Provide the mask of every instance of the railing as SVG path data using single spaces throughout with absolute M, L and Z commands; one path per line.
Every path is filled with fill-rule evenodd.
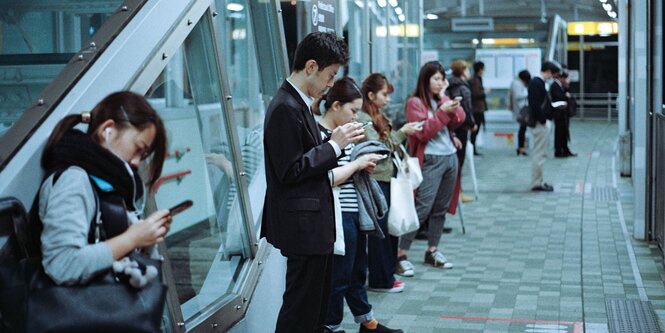
M 606 114 L 607 122 L 611 122 L 613 117 L 618 119 L 618 113 L 617 100 L 618 94 L 609 92 L 605 93 L 589 93 L 573 94 L 573 96 L 576 100 L 578 107 L 577 111 L 579 119 L 592 118 L 599 118 Z

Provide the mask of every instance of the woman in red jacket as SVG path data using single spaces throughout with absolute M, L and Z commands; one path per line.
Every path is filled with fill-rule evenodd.
M 410 153 L 418 157 L 423 172 L 423 180 L 416 194 L 415 202 L 420 224 L 428 222 L 428 247 L 425 253 L 424 263 L 436 267 L 449 268 L 453 266 L 438 249 L 438 244 L 441 238 L 446 213 L 449 209 L 451 202 L 456 202 L 458 193 L 455 189 L 458 165 L 456 152 L 463 144 L 453 136 L 453 130 L 462 124 L 466 116 L 459 102 L 451 100 L 443 94 L 448 86 L 443 66 L 437 60 L 424 64 L 420 71 L 415 91 L 407 101 L 405 107 L 406 119 L 410 122 L 422 122 L 423 130 L 408 137 Z M 404 276 L 413 276 L 414 272 L 413 265 L 407 259 L 407 252 L 418 231 L 401 236 L 398 257 L 397 273 Z

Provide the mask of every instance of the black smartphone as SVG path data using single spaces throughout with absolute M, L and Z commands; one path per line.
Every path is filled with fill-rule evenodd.
M 193 204 L 192 200 L 186 200 L 170 208 L 169 209 L 169 213 L 171 216 L 175 216 L 176 214 L 180 213 L 189 208 L 193 206 Z

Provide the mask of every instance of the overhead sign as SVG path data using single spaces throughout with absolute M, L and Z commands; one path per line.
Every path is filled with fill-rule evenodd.
M 603 35 L 618 34 L 618 23 L 614 22 L 570 22 L 567 26 L 568 35 Z
M 311 2 L 312 6 L 311 11 L 311 31 L 313 32 L 317 31 L 324 32 L 335 32 L 335 0 L 315 0 Z

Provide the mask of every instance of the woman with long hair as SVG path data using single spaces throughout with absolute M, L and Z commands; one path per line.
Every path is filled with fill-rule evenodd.
M 461 148 L 461 142 L 451 133 L 465 121 L 465 114 L 458 101 L 450 100 L 444 93 L 448 86 L 443 66 L 437 60 L 425 64 L 421 69 L 418 77 L 416 89 L 405 105 L 406 117 L 408 121 L 415 122 L 423 121 L 423 130 L 409 137 L 409 148 L 412 155 L 418 157 L 422 169 L 423 181 L 417 191 L 415 199 L 416 208 L 420 224 L 428 222 L 428 247 L 424 256 L 424 263 L 435 267 L 452 268 L 452 263 L 437 249 L 441 238 L 446 214 L 452 202 L 456 202 L 458 193 L 456 186 L 458 163 L 456 152 Z M 399 248 L 397 273 L 406 276 L 414 276 L 414 267 L 406 256 L 417 231 L 401 236 Z
M 365 284 L 367 272 L 367 242 L 368 236 L 359 231 L 358 196 L 352 177 L 354 173 L 364 170 L 373 173 L 377 161 L 382 157 L 377 154 L 368 154 L 360 155 L 356 160 L 350 160 L 355 144 L 351 144 L 346 147 L 343 155 L 338 161 L 338 167 L 332 170 L 332 178 L 333 186 L 338 186 L 340 190 L 339 199 L 341 208 L 345 247 L 344 255 L 333 255 L 333 266 L 332 289 L 327 313 L 326 326 L 334 332 L 339 332 L 343 318 L 343 303 L 345 299 L 354 317 L 355 322 L 360 324 L 360 332 L 388 332 L 399 333 L 403 331 L 388 328 L 378 323 L 374 316 L 371 304 L 369 304 Z M 325 112 L 319 123 L 319 128 L 324 141 L 330 138 L 334 129 L 356 120 L 356 115 L 361 108 L 363 102 L 361 92 L 353 80 L 348 77 L 343 77 L 335 82 L 332 88 L 321 99 L 325 107 Z M 317 109 L 320 102 L 314 102 Z
M 357 113 L 357 120 L 362 123 L 372 122 L 372 126 L 367 126 L 365 132 L 365 140 L 378 140 L 387 146 L 392 151 L 402 155 L 400 145 L 404 143 L 407 137 L 421 130 L 417 122 L 408 123 L 398 130 L 394 130 L 390 120 L 382 110 L 390 101 L 390 95 L 393 91 L 393 87 L 384 74 L 378 73 L 372 73 L 362 82 L 362 95 L 363 99 L 362 112 Z M 395 279 L 398 238 L 389 235 L 387 223 L 388 217 L 386 216 L 377 222 L 386 236 L 383 240 L 372 236 L 368 240 L 368 265 L 369 269 L 368 286 L 371 291 L 392 293 L 401 292 L 404 288 L 404 283 Z M 377 180 L 384 194 L 386 201 L 390 206 L 390 181 L 396 171 L 391 157 L 378 162 L 372 177 Z
M 147 192 L 138 171 L 139 163 L 150 158 L 147 185 L 152 186 L 160 176 L 166 152 L 166 132 L 160 117 L 143 96 L 126 91 L 111 94 L 98 103 L 91 112 L 67 116 L 60 121 L 48 139 L 41 161 L 47 176 L 41 187 L 39 198 L 39 216 L 43 226 L 41 238 L 42 263 L 47 274 L 56 284 L 67 285 L 83 284 L 103 272 L 110 270 L 113 264 L 136 249 L 147 248 L 162 240 L 169 230 L 171 219 L 168 210 L 160 210 L 141 220 L 141 216 Z M 113 196 L 124 203 L 126 219 L 103 219 L 103 225 L 107 233 L 107 239 L 99 242 L 90 241 L 91 221 L 97 215 L 96 193 L 101 191 L 107 196 Z M 73 128 L 80 123 L 88 124 L 86 132 Z M 109 234 L 111 230 L 117 230 L 117 234 Z

